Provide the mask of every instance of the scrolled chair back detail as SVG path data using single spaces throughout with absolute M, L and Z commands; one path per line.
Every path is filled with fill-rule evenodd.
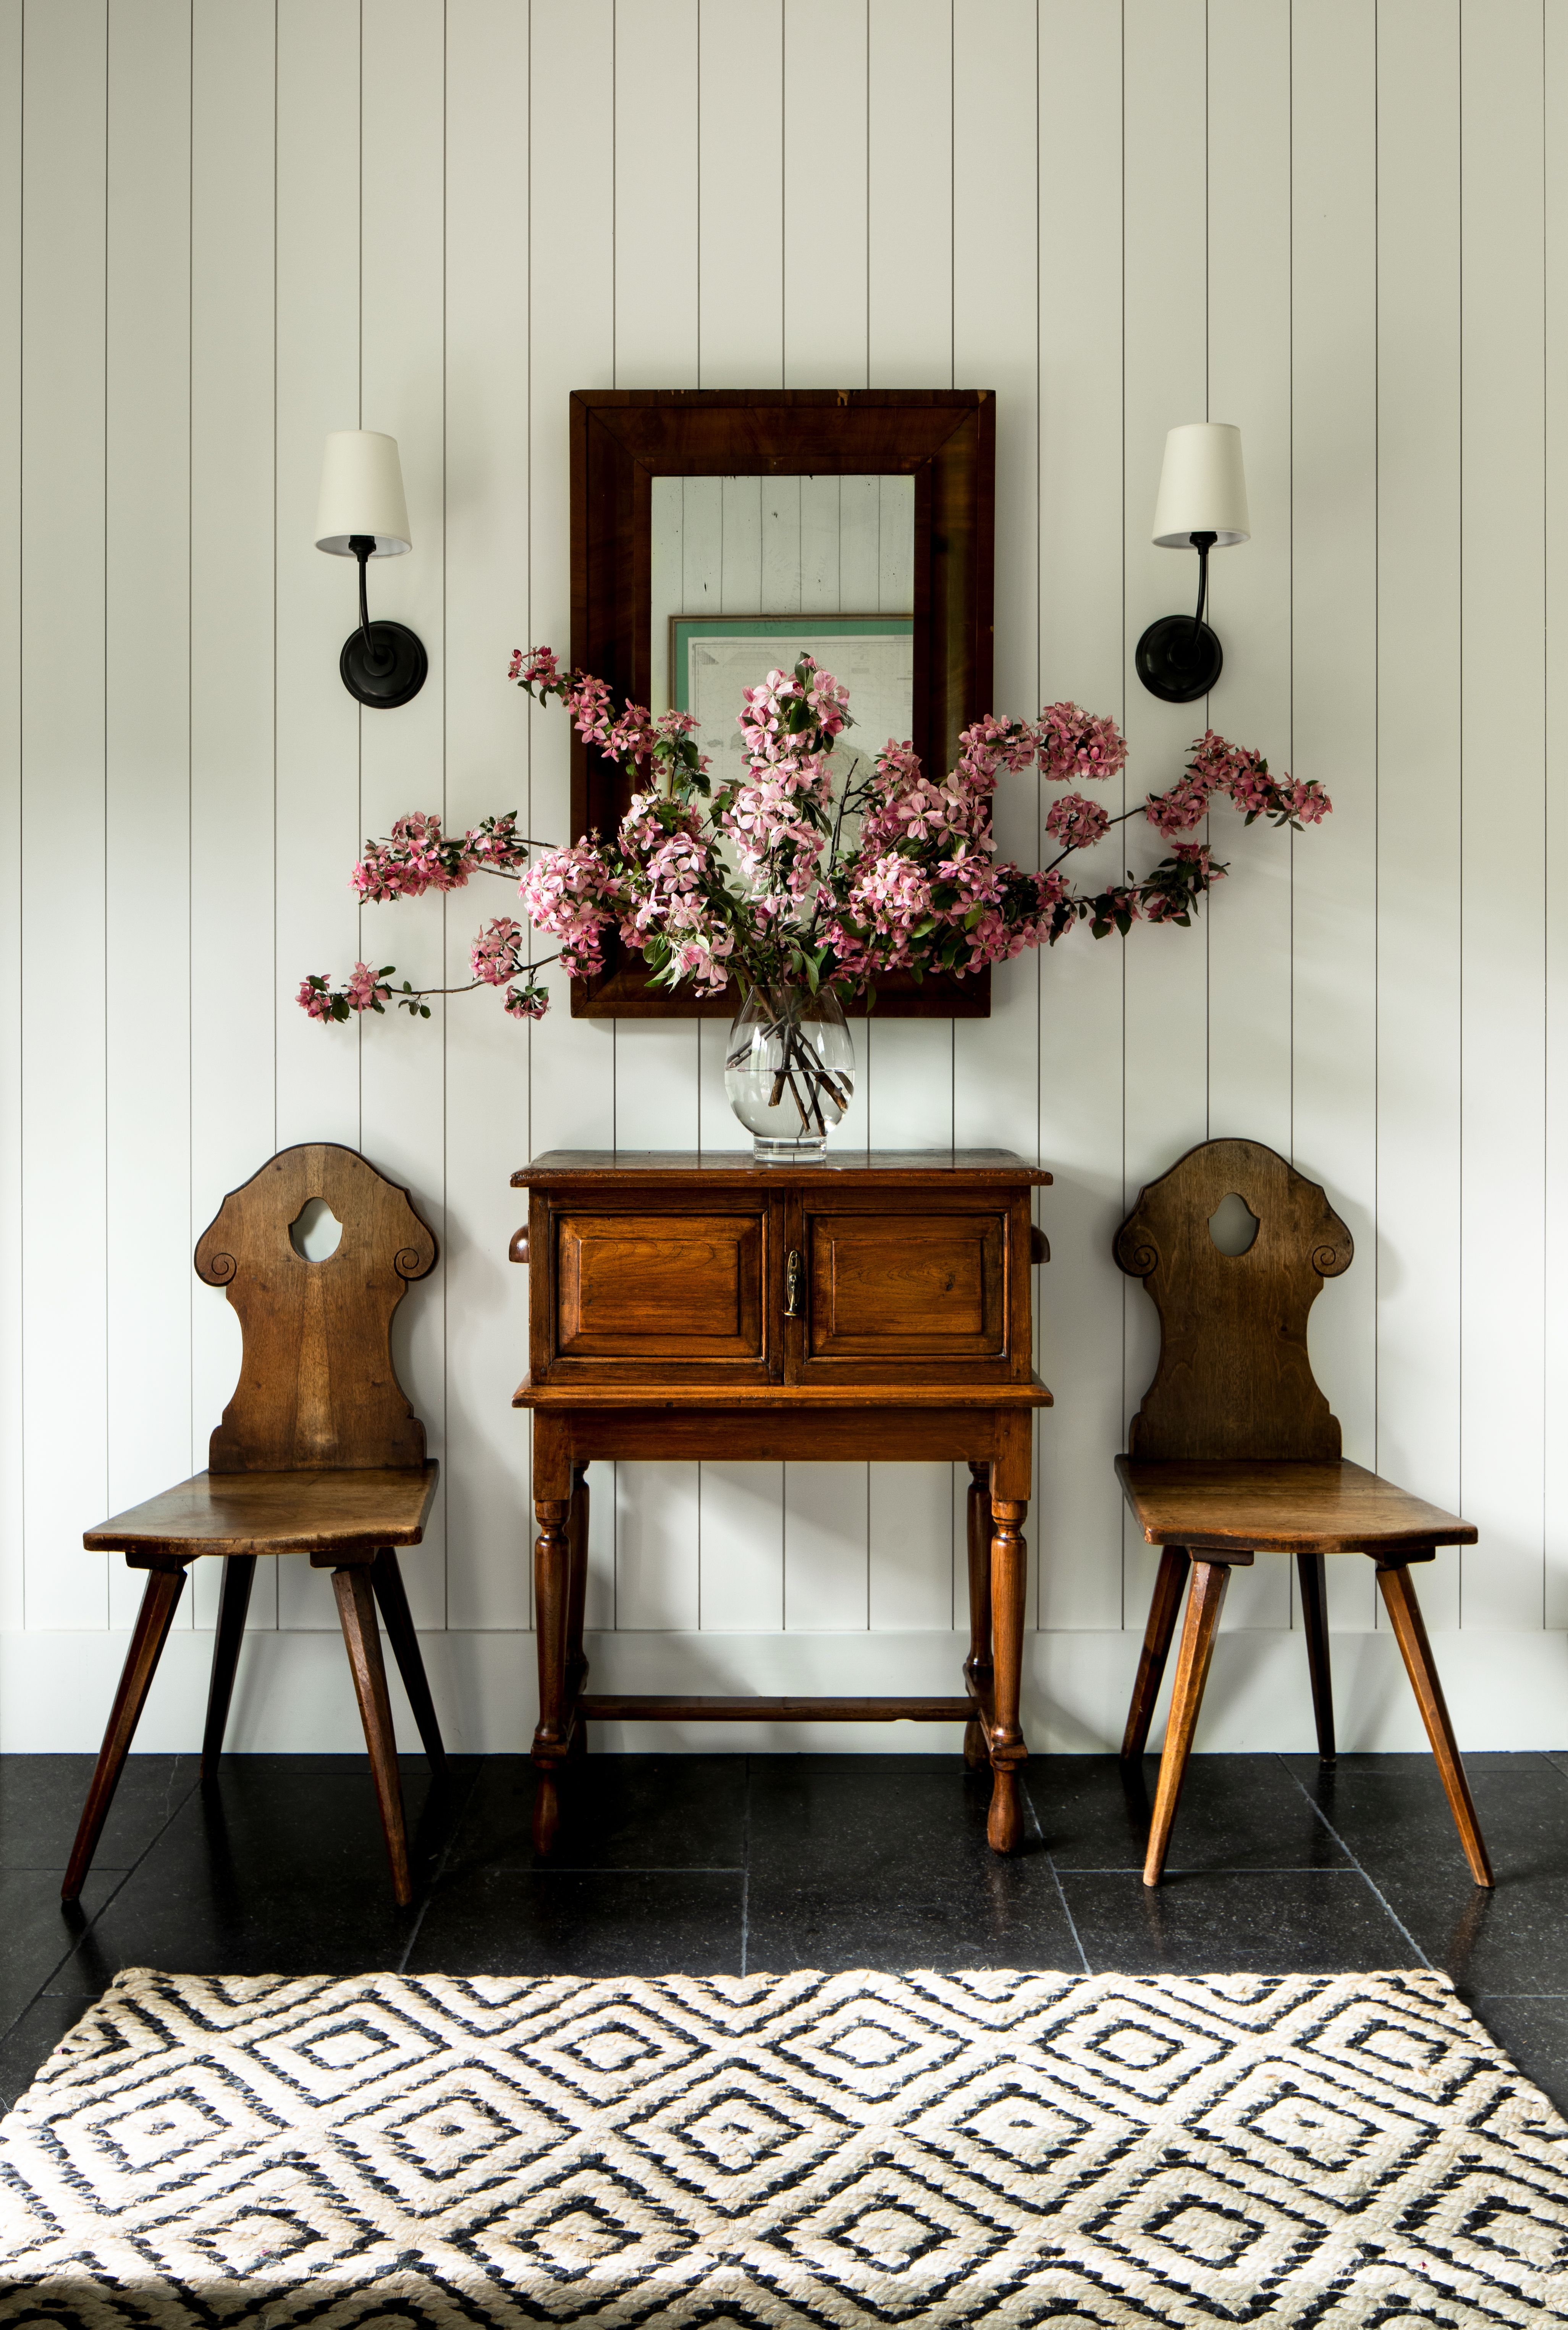
M 1323 1192 L 1278 1153 L 1258 1142 L 1219 1139 L 1195 1147 L 1143 1192 L 1114 1239 L 1115 1258 L 1125 1274 L 1143 1279 L 1161 1317 L 1159 1365 L 1129 1433 L 1129 1454 L 1136 1459 L 1339 1459 L 1341 1429 L 1313 1375 L 1307 1346 L 1308 1314 L 1325 1278 L 1340 1274 L 1352 1262 L 1354 1242 Z M 1210 1219 L 1233 1192 L 1259 1222 L 1256 1236 L 1243 1254 L 1223 1253 L 1210 1232 Z
M 226 1199 L 196 1246 L 194 1268 L 206 1283 L 223 1288 L 241 1321 L 243 1347 L 240 1380 L 210 1443 L 209 1469 L 214 1473 L 423 1465 L 426 1435 L 397 1379 L 390 1346 L 390 1322 L 410 1281 L 427 1275 L 437 1259 L 436 1241 L 407 1195 L 354 1151 L 335 1144 L 311 1143 L 282 1151 Z M 296 1250 L 289 1230 L 311 1198 L 322 1198 L 343 1227 L 338 1245 L 331 1255 L 312 1262 Z

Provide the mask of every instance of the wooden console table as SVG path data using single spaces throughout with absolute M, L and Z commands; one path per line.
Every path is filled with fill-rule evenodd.
M 548 1852 L 559 1823 L 559 1766 L 586 1746 L 585 1724 L 598 1719 L 965 1721 L 965 1757 L 994 1772 L 987 1839 L 998 1852 L 1015 1851 L 1023 1833 L 1015 1773 L 1027 1754 L 1018 1719 L 1027 1554 L 1023 1530 L 1031 1489 L 1031 1411 L 1052 1401 L 1032 1368 L 1032 1265 L 1048 1252 L 1031 1223 L 1031 1189 L 1053 1179 L 1006 1151 L 851 1154 L 808 1166 L 756 1166 L 748 1155 L 551 1152 L 512 1178 L 529 1191 L 529 1222 L 513 1239 L 512 1259 L 531 1263 L 530 1370 L 513 1403 L 534 1410 L 533 1478 L 539 1703 L 534 1841 Z M 588 1693 L 582 1642 L 590 1460 L 968 1460 L 970 1644 L 962 1698 L 721 1698 Z

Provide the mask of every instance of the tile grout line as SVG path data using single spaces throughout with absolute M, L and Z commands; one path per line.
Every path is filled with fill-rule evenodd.
M 137 1858 L 120 1872 L 118 1881 L 97 1910 L 86 1918 L 80 1931 L 72 1936 L 70 1946 L 54 1964 L 47 1976 L 31 1994 L 15 2017 L 0 2031 L 0 2041 L 8 2036 L 40 2000 L 50 1993 L 50 1984 L 75 1956 L 100 1919 L 158 1843 L 173 1822 L 201 1786 L 199 1760 L 195 1776 L 176 1805 L 169 1811 Z
M 448 1837 L 437 1861 L 430 1884 L 420 1903 L 395 1971 L 400 1977 L 406 1974 L 409 1959 L 421 1930 L 429 1909 L 444 1874 L 462 1822 L 483 1775 L 484 1758 L 476 1759 L 476 1767 L 470 1785 L 455 1814 Z
M 749 1935 L 749 1898 L 752 1757 L 749 1755 L 745 1758 L 742 1838 L 740 1973 L 743 1978 L 748 1972 Z
M 1017 1784 L 1039 1839 L 1074 1946 L 1077 1950 L 1084 1975 L 1091 1975 L 1092 1972 L 1058 1872 L 1053 1856 L 1044 1843 L 1044 1829 L 1027 1785 L 1020 1774 Z
M 1375 1899 L 1420 1959 L 1422 1965 L 1435 1971 L 1431 1962 L 1349 1845 L 1283 1757 L 1279 1756 L 1276 1760 L 1280 1764 L 1329 1834 L 1346 1853 L 1356 1873 L 1360 1875 Z

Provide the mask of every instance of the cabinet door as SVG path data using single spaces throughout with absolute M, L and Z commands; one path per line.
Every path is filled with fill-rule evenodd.
M 805 1208 L 802 1224 L 808 1301 L 803 1340 L 803 1378 L 856 1372 L 871 1382 L 910 1377 L 929 1379 L 1005 1376 L 1009 1369 L 1008 1212 L 1005 1203 L 984 1202 L 934 1210 Z
M 763 1284 L 767 1242 L 763 1210 L 638 1210 L 566 1201 L 551 1209 L 552 1374 L 639 1375 L 717 1371 L 751 1377 L 766 1370 Z

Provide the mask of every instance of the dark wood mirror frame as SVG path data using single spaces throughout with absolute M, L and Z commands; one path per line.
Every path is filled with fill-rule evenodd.
M 913 744 L 929 771 L 944 773 L 957 760 L 960 730 L 992 707 L 995 398 L 987 391 L 584 391 L 571 396 L 571 661 L 638 702 L 651 700 L 651 479 L 656 475 L 704 476 L 911 474 L 915 483 Z M 711 999 L 652 987 L 637 956 L 621 951 L 595 979 L 572 982 L 573 1016 L 730 1018 L 736 1006 L 733 989 Z M 876 985 L 879 1017 L 946 1018 L 989 1016 L 989 972 L 962 980 L 891 976 Z M 628 791 L 617 769 L 572 738 L 571 832 L 612 831 L 623 814 Z

